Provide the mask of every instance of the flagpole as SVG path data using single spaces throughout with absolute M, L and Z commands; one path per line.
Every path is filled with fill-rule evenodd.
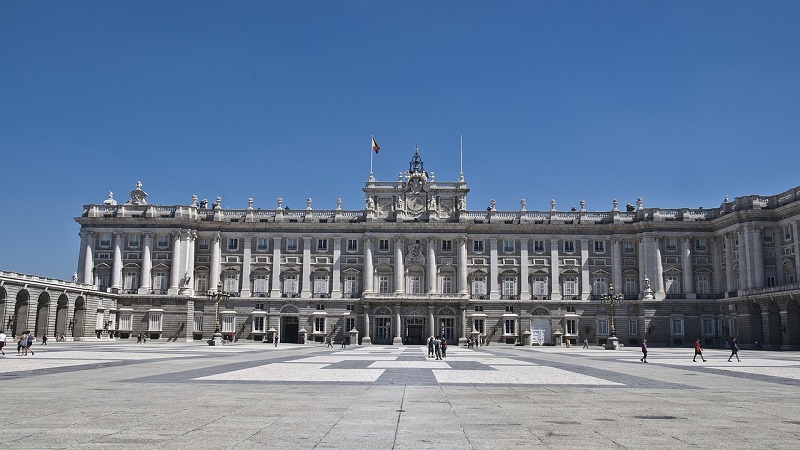
M 464 134 L 460 135 L 460 170 L 459 181 L 463 182 L 464 178 L 463 173 L 463 135 Z
M 373 152 L 372 142 L 374 142 L 374 135 L 371 136 L 370 151 L 369 149 L 370 155 L 370 168 L 369 179 L 372 180 L 374 179 L 373 172 Z

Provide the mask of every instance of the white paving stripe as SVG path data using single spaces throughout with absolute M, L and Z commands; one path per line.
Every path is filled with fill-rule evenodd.
M 445 362 L 441 361 L 437 361 L 376 361 L 368 366 L 369 369 L 405 368 L 443 369 L 449 369 L 451 366 Z
M 493 366 L 496 371 L 462 370 L 433 370 L 434 375 L 439 383 L 505 384 L 539 385 L 543 384 L 566 385 L 588 385 L 611 386 L 621 385 L 623 384 L 546 366 Z
M 383 373 L 384 369 L 324 369 L 328 364 L 305 364 L 275 363 L 198 378 L 194 380 L 245 381 L 272 381 L 329 382 L 375 382 Z

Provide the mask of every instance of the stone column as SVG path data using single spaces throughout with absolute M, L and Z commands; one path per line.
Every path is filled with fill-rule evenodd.
M 493 237 L 489 239 L 490 247 L 490 272 L 489 276 L 490 288 L 490 300 L 500 300 L 498 265 L 498 239 Z
M 734 263 L 733 239 L 731 237 L 730 233 L 726 233 L 724 237 L 725 247 L 726 278 L 726 298 L 731 291 L 732 292 L 736 290 L 735 280 Z
M 182 232 L 176 231 L 171 234 L 172 238 L 172 255 L 170 273 L 170 286 L 168 292 L 169 295 L 177 295 L 179 291 L 179 286 L 181 275 L 181 236 Z
M 119 290 L 122 286 L 122 274 L 123 260 L 122 258 L 123 234 L 119 232 L 114 232 L 114 245 L 113 264 L 111 285 L 112 289 Z
M 403 251 L 403 238 L 397 237 L 395 240 L 395 259 L 394 264 L 395 268 L 394 275 L 395 293 L 404 293 L 404 274 Z
M 211 237 L 212 245 L 211 265 L 210 269 L 209 290 L 216 290 L 220 282 L 221 268 L 221 250 L 220 246 L 221 236 L 219 232 L 215 232 Z
M 693 270 L 691 246 L 692 238 L 691 236 L 686 236 L 681 238 L 682 244 L 682 258 L 683 286 L 685 298 L 690 299 L 695 299 L 696 297 L 694 285 Z
M 141 276 L 141 280 L 138 294 L 149 294 L 151 290 L 152 252 L 151 254 L 152 244 L 152 234 L 148 232 L 143 234 L 143 244 Z
M 774 256 L 774 263 L 776 270 L 776 286 L 780 286 L 786 283 L 785 272 L 782 265 L 783 257 L 782 253 L 780 250 L 780 246 L 777 239 L 781 236 L 782 230 L 773 228 L 774 242 L 775 247 Z M 795 259 L 800 258 L 800 255 L 795 254 Z
M 194 271 L 194 262 L 195 246 L 196 232 L 192 230 L 186 230 L 182 236 L 182 244 L 183 246 L 182 255 L 185 255 L 182 266 L 184 269 L 184 277 L 180 291 L 181 295 L 193 295 L 194 291 L 193 281 Z
M 363 288 L 364 292 L 372 293 L 373 291 L 374 276 L 373 259 L 373 248 L 374 240 L 370 237 L 365 238 L 364 253 L 364 261 Z
M 184 329 L 186 342 L 193 342 L 194 315 L 195 309 L 194 305 L 194 301 L 191 297 L 187 299 L 187 307 L 185 319 L 185 324 Z
M 528 253 L 530 240 L 526 238 L 519 239 L 520 251 L 520 300 L 526 301 L 531 299 L 531 295 L 529 283 L 529 260 Z
M 758 288 L 763 288 L 765 284 L 764 262 L 763 251 L 763 239 L 762 235 L 763 231 L 763 227 L 759 226 L 755 226 L 753 231 L 752 250 L 752 256 L 751 265 L 753 268 L 754 279 L 751 287 Z
M 88 237 L 88 233 L 82 230 L 78 232 L 80 237 L 79 252 L 79 258 L 76 272 L 77 276 L 77 281 L 82 282 L 85 278 L 85 264 L 86 252 Z M 3 314 L 3 311 L 0 311 L 0 314 Z
M 434 318 L 434 305 L 428 305 L 429 313 L 429 324 L 430 336 L 436 336 L 436 328 Z
M 93 232 L 87 231 L 89 232 L 85 232 L 86 238 L 86 245 L 83 249 L 84 253 L 83 280 L 83 283 L 93 285 L 95 284 L 94 277 L 94 265 L 93 258 L 95 241 Z
M 721 284 L 722 265 L 721 250 L 718 238 L 714 237 L 709 239 L 709 243 L 712 257 L 712 266 L 711 293 L 716 294 L 720 293 L 724 290 Z
M 459 294 L 466 295 L 469 291 L 468 287 L 467 254 L 466 247 L 467 243 L 467 239 L 465 236 L 458 239 L 458 284 Z
M 796 221 L 792 221 L 791 225 L 792 227 L 793 238 L 794 246 L 795 272 L 795 283 L 800 283 L 800 237 L 798 234 L 798 225 Z M 781 270 L 780 266 L 777 270 Z
M 655 298 L 658 300 L 662 300 L 666 298 L 664 285 L 663 266 L 661 247 L 662 238 L 659 236 L 653 238 L 654 246 L 653 245 L 655 259 L 656 275 L 655 279 L 656 289 L 656 294 Z
M 581 256 L 581 300 L 589 300 L 592 286 L 591 286 L 589 270 L 589 239 L 580 239 L 581 248 L 580 252 Z
M 622 243 L 621 239 L 616 237 L 612 239 L 612 281 L 617 292 L 624 293 L 624 284 L 622 268 Z
M 560 286 L 559 253 L 559 239 L 550 239 L 550 249 L 551 287 L 551 292 L 550 296 L 551 300 L 561 300 Z
M 739 262 L 739 290 L 741 291 L 749 288 L 748 279 L 748 258 L 746 241 L 747 239 L 746 228 L 735 231 L 738 233 L 739 251 L 738 264 Z
M 393 340 L 393 345 L 401 345 L 404 343 L 402 335 L 402 330 L 400 310 L 400 304 L 395 304 L 395 317 L 396 323 L 395 330 L 396 330 L 394 339 Z
M 280 298 L 281 253 L 282 237 L 273 237 L 273 243 L 272 268 L 270 273 L 271 285 L 270 298 Z
M 250 278 L 251 274 L 252 246 L 252 235 L 245 235 L 242 237 L 243 245 L 242 277 L 240 296 L 247 298 L 251 297 L 251 282 Z
M 311 298 L 311 293 L 310 284 L 312 283 L 311 276 L 311 247 L 312 237 L 303 237 L 303 252 L 302 271 L 300 283 L 301 283 L 301 298 Z
M 461 320 L 461 336 L 459 340 L 459 345 L 465 345 L 467 340 L 467 323 L 466 308 L 466 304 L 460 304 Z
M 437 270 L 435 249 L 436 245 L 436 239 L 432 236 L 427 238 L 427 277 L 427 290 L 428 294 L 432 294 L 436 293 L 436 280 Z
M 370 328 L 369 303 L 364 303 L 364 318 L 365 324 L 364 335 L 362 339 L 362 345 L 371 345 Z
M 333 238 L 333 266 L 332 281 L 331 298 L 336 299 L 342 298 L 341 279 L 341 251 L 342 237 L 337 236 Z

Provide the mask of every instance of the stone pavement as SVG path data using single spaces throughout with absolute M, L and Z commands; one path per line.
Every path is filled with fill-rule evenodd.
M 35 344 L 35 356 L 17 356 L 13 345 L 0 360 L 0 404 L 5 416 L 0 434 L 0 448 L 51 449 L 60 448 L 113 449 L 279 448 L 418 449 L 426 448 L 493 449 L 533 447 L 546 448 L 800 448 L 800 352 L 742 351 L 742 362 L 727 362 L 728 351 L 706 350 L 707 363 L 692 362 L 693 349 L 651 348 L 648 365 L 640 362 L 638 348 L 613 351 L 574 348 L 490 346 L 475 350 L 451 346 L 444 362 L 429 359 L 423 346 L 368 346 L 326 349 L 324 345 L 279 345 L 245 342 L 212 348 L 200 343 L 136 343 L 100 341 Z

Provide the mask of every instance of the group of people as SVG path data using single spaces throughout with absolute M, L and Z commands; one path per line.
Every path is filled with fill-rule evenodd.
M 447 340 L 443 337 L 436 337 L 430 336 L 427 342 L 428 352 L 428 358 L 434 358 L 437 360 L 441 360 L 446 358 Z
M 26 330 L 20 335 L 16 337 L 17 343 L 17 355 L 27 356 L 29 351 L 31 355 L 35 354 L 32 348 L 33 343 L 36 339 L 35 335 L 28 330 Z M 3 331 L 0 331 L 0 353 L 5 356 L 4 348 L 6 345 L 8 337 Z M 46 342 L 44 339 L 43 344 Z
M 732 337 L 729 344 L 731 350 L 731 354 L 728 359 L 728 362 L 732 362 L 732 358 L 735 356 L 738 362 L 741 362 L 737 352 L 739 352 L 738 341 L 736 337 Z M 707 362 L 703 355 L 703 350 L 699 338 L 695 340 L 694 347 L 694 353 L 693 362 L 696 362 L 697 355 L 701 357 L 702 362 Z M 644 363 L 647 363 L 648 348 L 646 339 L 644 339 L 641 345 L 641 350 L 643 355 L 640 361 Z

